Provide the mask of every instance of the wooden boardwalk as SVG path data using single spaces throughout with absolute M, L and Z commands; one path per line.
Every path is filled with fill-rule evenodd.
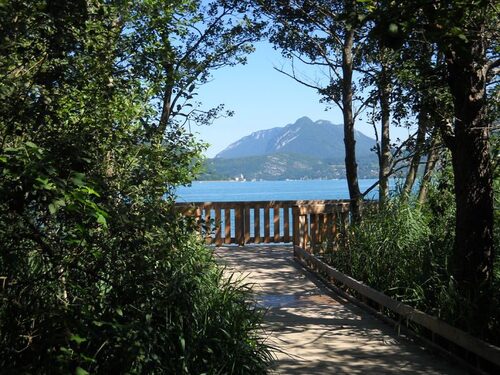
M 394 329 L 374 317 L 368 313 L 327 289 L 294 261 L 291 246 L 249 246 L 219 248 L 216 252 L 220 262 L 227 265 L 229 270 L 245 278 L 246 282 L 253 284 L 257 301 L 268 309 L 265 328 L 269 337 L 269 342 L 275 349 L 276 360 L 273 373 L 280 374 L 467 374 L 463 370 L 445 360 L 429 352 L 407 339 L 397 335 Z

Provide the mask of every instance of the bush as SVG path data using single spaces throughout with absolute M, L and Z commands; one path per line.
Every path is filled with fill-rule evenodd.
M 190 183 L 201 164 L 202 145 L 178 122 L 170 117 L 167 128 L 156 134 L 159 111 L 154 91 L 165 87 L 162 79 L 140 76 L 151 69 L 128 48 L 130 33 L 121 22 L 127 19 L 130 2 L 78 2 L 33 0 L 29 2 L 0 3 L 0 45 L 2 52 L 0 68 L 0 233 L 0 365 L 2 373 L 22 374 L 87 373 L 115 374 L 264 373 L 270 354 L 258 332 L 262 314 L 251 302 L 248 288 L 224 280 L 211 254 L 193 234 L 193 225 L 174 210 L 175 186 Z
M 441 172 L 430 188 L 427 202 L 424 206 L 398 197 L 392 198 L 382 210 L 366 210 L 362 222 L 349 228 L 338 250 L 328 255 L 328 261 L 339 270 L 394 298 L 427 312 L 471 333 L 497 344 L 500 331 L 500 301 L 498 269 L 498 261 L 489 306 L 473 306 L 459 294 L 449 266 L 453 251 L 455 212 L 452 177 L 446 168 Z M 478 330 L 472 317 L 477 315 L 477 308 L 487 311 L 488 327 L 487 331 Z
M 411 301 L 416 302 L 423 300 L 423 292 L 421 287 L 427 280 L 428 274 L 421 273 L 424 265 L 428 260 L 430 245 L 430 230 L 428 224 L 428 219 L 421 210 L 412 207 L 397 200 L 393 200 L 381 211 L 366 212 L 362 222 L 358 225 L 350 227 L 347 236 L 346 246 L 331 255 L 331 263 L 337 268 L 383 292 L 407 302 Z
M 187 233 L 177 233 L 183 237 L 177 244 L 168 244 L 155 241 L 133 239 L 121 242 L 121 247 L 107 246 L 97 258 L 95 254 L 84 252 L 71 263 L 43 261 L 34 252 L 26 262 L 18 262 L 17 268 L 2 267 L 11 274 L 24 276 L 11 278 L 4 287 L 2 308 L 0 309 L 1 325 L 0 365 L 5 373 L 33 373 L 34 369 L 39 373 L 135 373 L 139 374 L 188 373 L 264 373 L 270 356 L 262 338 L 258 334 L 262 315 L 251 302 L 248 289 L 224 279 L 209 250 Z

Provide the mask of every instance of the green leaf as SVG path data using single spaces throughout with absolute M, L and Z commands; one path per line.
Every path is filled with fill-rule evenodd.
M 397 24 L 391 23 L 389 26 L 389 32 L 393 34 L 397 34 L 399 30 L 399 28 Z
M 55 187 L 54 183 L 50 182 L 51 181 L 47 178 L 38 177 L 34 180 L 40 183 L 40 185 L 39 187 L 46 190 L 54 190 L 55 188 Z
M 77 367 L 75 371 L 75 375 L 89 375 L 89 372 L 80 367 Z
M 101 214 L 100 213 L 96 213 L 96 216 L 97 222 L 105 227 L 107 227 L 107 221 L 105 217 Z
M 72 178 L 72 182 L 76 185 L 78 186 L 82 186 L 84 185 L 84 181 L 85 175 L 82 173 L 74 173 Z
M 73 341 L 77 343 L 78 345 L 82 343 L 82 342 L 86 342 L 87 340 L 86 338 L 82 338 L 82 337 L 76 334 L 74 334 L 70 336 L 70 341 Z

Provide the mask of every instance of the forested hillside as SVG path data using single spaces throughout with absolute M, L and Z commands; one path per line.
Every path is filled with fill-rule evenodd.
M 197 179 L 200 180 L 229 180 L 239 178 L 243 178 L 247 180 L 275 180 L 298 179 L 341 179 L 345 178 L 345 165 L 342 159 L 330 159 L 316 158 L 299 154 L 284 154 L 279 153 L 275 154 L 262 156 L 253 156 L 238 158 L 216 158 L 204 160 L 202 171 Z M 359 158 L 359 174 L 361 178 L 375 178 L 379 175 L 375 156 L 374 156 L 363 158 Z
M 343 142 L 343 129 L 341 125 L 336 125 L 324 120 L 314 122 L 306 117 L 302 117 L 292 124 L 256 132 L 244 137 L 230 145 L 213 158 L 205 161 L 202 172 L 198 179 L 203 180 L 225 180 L 239 178 L 263 180 L 308 179 L 320 178 L 325 179 L 345 178 L 345 150 Z M 356 147 L 360 178 L 372 178 L 377 177 L 377 158 L 374 149 L 377 141 L 360 132 L 356 132 Z

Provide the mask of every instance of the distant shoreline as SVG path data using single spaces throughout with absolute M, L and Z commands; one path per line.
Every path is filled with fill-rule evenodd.
M 236 181 L 232 180 L 206 181 L 195 181 L 188 186 L 181 186 L 176 189 L 177 198 L 176 202 L 230 202 L 253 201 L 283 201 L 306 200 L 341 200 L 349 199 L 349 193 L 346 179 L 314 180 L 306 180 Z M 364 190 L 373 185 L 378 179 L 359 179 L 360 189 Z M 365 198 L 374 200 L 378 195 L 378 191 L 376 188 Z M 397 184 L 393 180 L 391 184 L 394 188 Z

